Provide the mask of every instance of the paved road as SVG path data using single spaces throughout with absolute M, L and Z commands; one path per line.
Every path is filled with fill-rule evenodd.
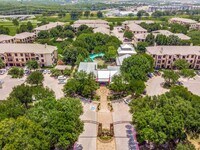
M 113 110 L 114 108 L 113 116 L 114 128 L 116 144 L 116 150 L 137 150 L 137 143 L 134 141 L 136 140 L 134 128 L 129 122 L 131 122 L 132 118 L 132 116 L 129 112 L 129 106 L 123 102 L 119 103 L 113 103 Z
M 83 148 L 83 150 L 96 150 L 96 145 L 97 129 L 97 125 L 92 123 L 84 123 L 84 131 L 79 137 L 79 139 L 77 143 L 81 145 Z M 83 102 L 83 106 L 84 112 L 82 116 L 81 115 L 81 120 L 88 120 L 97 121 L 96 110 L 92 110 L 91 108 L 95 107 L 96 109 L 96 104 L 89 103 L 85 103 L 85 105 Z

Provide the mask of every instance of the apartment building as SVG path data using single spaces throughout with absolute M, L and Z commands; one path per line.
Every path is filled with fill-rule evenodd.
M 169 21 L 169 23 L 176 23 L 184 25 L 194 26 L 197 22 L 197 21 L 191 19 L 181 18 L 171 18 Z
M 87 25 L 87 26 L 95 29 L 96 28 L 100 28 L 98 27 L 105 28 L 109 29 L 110 27 L 109 28 L 109 23 L 107 21 L 103 20 L 78 20 L 77 22 L 76 20 L 72 26 L 75 28 L 76 31 L 81 25 Z
M 63 26 L 66 24 L 62 22 L 50 22 L 49 24 L 43 25 L 35 28 L 34 31 L 34 32 L 37 36 L 39 32 L 42 31 L 49 31 L 54 28 L 58 26 Z
M 37 60 L 41 67 L 42 66 L 50 66 L 56 63 L 57 59 L 57 47 L 48 45 L 36 44 L 0 44 L 0 57 L 4 62 L 6 65 L 7 66 L 25 66 L 28 60 Z
M 155 37 L 160 34 L 164 35 L 168 37 L 168 36 L 172 35 L 176 36 L 182 40 L 188 40 L 192 39 L 188 36 L 182 33 L 173 33 L 167 30 L 155 30 L 157 31 L 153 31 L 152 33 Z M 145 41 L 147 36 L 149 33 L 143 33 L 139 34 L 135 34 L 134 36 L 134 40 L 137 44 L 139 42 L 143 42 Z
M 128 24 L 124 24 L 124 28 L 127 30 L 131 31 L 135 34 L 138 34 L 147 33 L 147 30 L 143 28 L 139 25 L 135 23 L 132 23 Z
M 199 69 L 200 69 L 200 46 L 154 46 L 150 47 L 147 47 L 147 54 L 150 54 L 154 59 L 155 64 L 155 68 L 173 68 L 173 65 L 176 60 L 181 59 L 185 59 L 189 64 L 190 62 L 190 68 Z
M 14 43 L 15 42 L 15 38 L 13 36 L 5 35 L 1 34 L 0 37 L 0 43 Z
M 16 34 L 14 37 L 15 39 L 15 43 L 33 43 L 34 42 L 36 38 L 36 34 L 34 33 L 27 32 L 23 32 L 23 33 Z
M 200 30 L 200 23 L 195 23 L 197 24 L 193 24 L 189 27 L 192 29 Z

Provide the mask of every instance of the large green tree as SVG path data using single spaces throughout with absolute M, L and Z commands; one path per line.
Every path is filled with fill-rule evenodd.
M 44 130 L 41 125 L 38 124 L 24 117 L 20 117 L 16 119 L 17 120 L 10 118 L 11 119 L 6 119 L 0 122 L 0 148 L 6 150 L 25 150 L 25 149 L 29 150 L 33 150 L 38 149 L 45 150 L 50 149 L 50 145 L 48 137 L 45 133 Z
M 34 70 L 39 68 L 39 65 L 37 61 L 35 60 L 29 60 L 26 64 L 29 70 L 30 68 L 31 70 L 34 69 Z
M 74 78 L 69 79 L 65 86 L 64 87 L 64 93 L 68 96 L 74 96 L 76 94 L 86 97 L 91 97 L 92 99 L 94 95 L 96 90 L 97 90 L 98 86 L 96 82 L 93 74 L 88 74 L 82 71 L 77 73 L 76 73 L 74 77 Z
M 164 72 L 163 70 L 163 75 L 162 76 L 165 80 L 166 85 L 169 86 L 173 85 L 178 81 L 179 77 L 180 77 L 178 73 L 172 70 L 165 70 Z
M 79 136 L 82 131 L 83 133 L 83 123 L 80 119 L 80 116 L 83 112 L 82 106 L 80 101 L 79 99 L 65 98 L 58 100 L 56 100 L 52 98 L 48 98 L 36 103 L 34 107 L 28 110 L 26 117 L 31 120 L 35 122 L 43 128 L 45 135 L 49 137 L 45 139 L 47 140 L 45 141 L 49 141 L 51 149 L 68 149 L 73 146 L 73 144 L 77 141 Z
M 160 145 L 168 143 L 168 147 L 170 142 L 175 143 L 174 141 L 186 140 L 186 134 L 194 135 L 195 134 L 199 135 L 200 130 L 199 129 L 199 110 L 200 104 L 198 101 L 200 97 L 192 94 L 185 88 L 179 86 L 175 86 L 167 93 L 160 96 L 149 97 L 147 96 L 143 98 L 134 99 L 130 105 L 131 109 L 131 113 L 133 113 L 133 124 L 135 125 L 137 132 L 137 140 L 141 143 L 145 141 L 149 143 L 153 143 L 158 150 Z
M 127 80 L 141 80 L 143 81 L 147 79 L 147 73 L 152 70 L 152 65 L 150 61 L 149 60 L 148 58 L 143 55 L 139 54 L 135 55 L 133 55 L 130 57 L 124 60 L 122 65 L 121 67 L 121 71 L 124 76 Z
M 27 78 L 26 82 L 31 85 L 35 85 L 36 86 L 44 84 L 43 83 L 44 78 L 43 74 L 39 71 L 35 71 L 31 73 Z
M 18 100 L 23 104 L 24 104 L 25 108 L 28 108 L 28 104 L 32 102 L 33 98 L 32 100 L 32 90 L 30 86 L 23 84 L 18 86 L 17 86 L 12 89 L 14 90 L 10 93 L 9 97 L 12 98 L 14 98 Z

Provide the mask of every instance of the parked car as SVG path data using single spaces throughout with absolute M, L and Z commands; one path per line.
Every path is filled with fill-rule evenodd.
M 177 84 L 175 85 L 180 85 L 178 86 L 183 85 L 183 83 L 179 81 L 175 83 Z
M 130 98 L 133 96 L 129 95 L 127 97 L 123 98 L 123 101 L 127 104 L 129 104 L 130 103 L 132 99 Z
M 155 70 L 154 73 L 159 76 L 162 74 L 157 70 Z
M 67 78 L 66 77 L 61 75 L 62 76 L 58 76 L 58 80 L 66 80 Z
M 58 84 L 66 84 L 66 80 L 58 80 Z
M 0 75 L 1 75 L 5 74 L 7 70 L 5 69 L 0 69 Z

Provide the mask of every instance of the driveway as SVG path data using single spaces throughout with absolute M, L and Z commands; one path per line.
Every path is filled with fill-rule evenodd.
M 97 107 L 97 105 L 92 103 L 81 103 L 83 104 L 83 108 L 84 112 L 82 116 L 81 117 L 81 121 L 82 119 L 85 123 L 84 124 L 84 131 L 79 137 L 77 144 L 79 144 L 83 149 L 84 150 L 96 150 L 97 131 L 97 125 L 94 123 L 88 121 L 97 121 L 97 116 L 96 109 L 93 109 Z
M 0 89 L 0 100 L 6 100 L 4 99 L 8 98 L 9 94 L 11 93 L 13 88 L 16 86 L 20 85 L 24 83 L 26 79 L 26 76 L 22 77 L 24 78 L 19 79 L 11 78 L 11 76 L 9 75 L 4 74 L 6 75 L 1 75 L 0 78 L 4 83 L 3 82 L 3 87 L 4 88 Z
M 146 86 L 147 95 L 150 96 L 162 95 L 163 94 L 167 92 L 168 90 L 169 92 L 169 90 L 162 87 L 161 85 L 164 81 L 164 79 L 160 76 L 155 76 L 151 78 L 147 81 Z
M 65 84 L 58 84 L 58 80 L 52 77 L 51 78 L 49 74 L 45 74 L 44 77 L 44 82 L 43 80 L 44 88 L 46 86 L 47 87 L 55 92 L 56 98 L 56 99 L 60 99 L 60 98 L 64 97 L 64 94 L 62 90 L 64 85 Z
M 113 108 L 113 116 L 114 128 L 116 144 L 116 150 L 137 150 L 137 144 L 135 135 L 136 133 L 133 126 L 131 124 L 132 116 L 129 112 L 129 106 L 123 102 L 119 102 L 121 103 L 114 103 L 112 104 Z

